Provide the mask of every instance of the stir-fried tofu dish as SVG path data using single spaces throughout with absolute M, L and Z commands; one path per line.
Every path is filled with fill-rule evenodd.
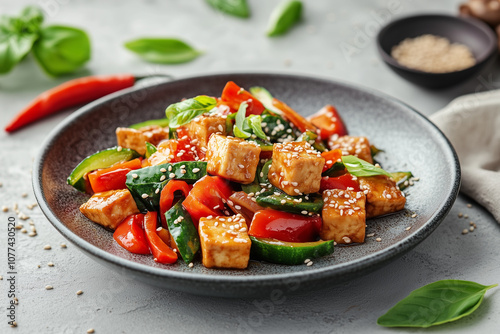
M 172 264 L 181 259 L 191 268 L 196 261 L 208 268 L 246 269 L 252 260 L 289 265 L 312 264 L 311 259 L 331 255 L 337 245 L 354 245 L 358 247 L 364 243 L 367 220 L 404 210 L 406 199 L 402 190 L 413 178 L 410 172 L 389 173 L 376 163 L 377 148 L 366 137 L 349 135 L 345 124 L 335 107 L 328 105 L 306 119 L 261 87 L 252 87 L 248 91 L 229 81 L 218 98 L 201 95 L 169 105 L 166 109 L 166 117 L 128 126 L 121 126 L 116 129 L 117 146 L 100 151 L 84 159 L 68 177 L 68 184 L 91 196 L 80 208 L 81 213 L 94 222 L 111 231 L 117 244 L 133 253 L 151 256 L 157 263 Z

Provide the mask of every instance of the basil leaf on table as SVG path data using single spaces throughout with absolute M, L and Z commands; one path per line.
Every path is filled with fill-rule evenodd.
M 379 167 L 377 167 L 363 160 L 351 155 L 347 156 L 342 156 L 341 158 L 344 165 L 349 173 L 355 176 L 360 177 L 364 177 L 380 175 L 385 175 L 391 178 L 391 174 Z
M 272 13 L 269 21 L 269 25 L 267 33 L 268 36 L 276 36 L 281 35 L 285 33 L 296 23 L 300 20 L 302 13 L 302 1 L 286 1 L 277 6 Z
M 246 0 L 206 0 L 208 4 L 217 9 L 228 14 L 242 18 L 246 18 L 250 16 L 250 12 Z
M 3 17 L 0 21 L 0 74 L 7 73 L 25 57 L 29 53 L 38 37 L 36 33 L 23 31 L 24 22 L 19 19 Z
M 236 112 L 235 124 L 233 130 L 234 133 L 236 137 L 241 138 L 248 138 L 251 136 L 251 132 L 245 131 L 245 128 L 249 128 L 248 124 L 245 124 L 246 116 L 246 110 L 248 106 L 248 102 L 242 102 L 239 107 L 237 114 Z
M 169 122 L 169 127 L 173 129 L 186 124 L 195 118 L 199 116 L 212 110 L 216 106 L 217 102 L 215 99 L 207 96 L 197 96 L 197 97 L 185 100 L 168 106 L 165 112 L 167 118 Z
M 198 57 L 203 52 L 196 50 L 186 43 L 178 39 L 164 38 L 143 38 L 130 41 L 124 44 L 126 48 L 135 53 L 148 62 L 166 64 L 175 64 L 188 62 Z
M 40 26 L 43 22 L 44 18 L 43 13 L 38 7 L 32 6 L 26 6 L 21 13 L 20 18 L 24 23 L 27 29 L 28 29 L 32 32 L 33 32 L 37 31 Z
M 486 286 L 471 281 L 453 280 L 442 280 L 424 286 L 412 292 L 405 298 L 399 302 L 386 313 L 377 320 L 377 324 L 387 327 L 423 327 L 425 328 L 457 320 L 472 313 L 478 308 L 482 301 L 487 290 L 497 286 L 497 284 Z
M 34 45 L 33 50 L 35 57 L 44 70 L 50 75 L 55 76 L 69 73 L 74 71 L 80 67 L 90 59 L 91 53 L 90 41 L 86 33 L 82 30 L 71 27 L 54 25 L 40 29 L 40 37 Z

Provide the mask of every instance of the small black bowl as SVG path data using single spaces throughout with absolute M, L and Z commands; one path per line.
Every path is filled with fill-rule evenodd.
M 482 22 L 476 19 L 434 14 L 411 16 L 398 19 L 391 22 L 380 31 L 377 37 L 377 43 L 379 52 L 386 64 L 393 70 L 404 78 L 418 85 L 430 88 L 442 88 L 454 85 L 478 73 L 497 53 L 497 38 L 492 29 Z M 466 45 L 471 51 L 476 59 L 476 64 L 469 68 L 459 71 L 444 73 L 431 73 L 409 68 L 398 63 L 391 55 L 392 48 L 407 38 L 414 38 L 425 34 L 430 34 L 447 38 L 452 42 Z

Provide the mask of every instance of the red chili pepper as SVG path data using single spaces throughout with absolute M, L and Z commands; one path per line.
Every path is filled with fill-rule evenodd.
M 302 132 L 311 131 L 316 133 L 317 129 L 315 125 L 314 125 L 299 114 L 286 104 L 283 102 L 273 97 L 272 103 L 275 107 L 282 111 L 285 118 L 298 128 Z
M 174 197 L 176 191 L 181 191 L 186 198 L 189 193 L 190 189 L 188 185 L 185 181 L 175 180 L 170 180 L 164 187 L 160 195 L 160 216 L 163 226 L 166 227 L 166 223 L 165 214 L 173 205 Z
M 248 234 L 255 237 L 266 238 L 271 238 L 289 242 L 311 242 L 316 239 L 322 226 L 322 220 L 320 216 L 311 217 L 279 211 L 271 209 L 265 209 L 255 213 Z
M 262 103 L 251 94 L 247 91 L 243 89 L 232 81 L 228 81 L 221 95 L 221 100 L 220 104 L 226 105 L 230 107 L 231 111 L 236 112 L 242 102 L 247 102 L 248 106 L 246 110 L 246 115 L 254 114 L 259 116 L 265 109 Z
M 116 229 L 113 235 L 113 237 L 119 245 L 127 250 L 132 253 L 139 254 L 150 254 L 151 252 L 149 248 L 148 243 L 146 239 L 145 233 L 142 227 L 144 219 L 144 214 L 135 214 L 127 217 L 123 221 Z
M 348 188 L 352 188 L 356 191 L 360 191 L 359 183 L 355 177 L 348 173 L 337 177 L 322 177 L 320 185 L 320 192 L 330 189 L 340 189 L 345 190 Z
M 132 170 L 138 169 L 142 168 L 142 158 L 138 158 L 136 159 L 116 164 L 113 166 L 105 169 L 97 170 L 88 174 L 88 179 L 90 183 L 91 187 L 94 192 L 102 192 L 110 190 L 122 189 L 126 189 L 126 175 Z
M 114 75 L 90 76 L 84 77 L 68 81 L 45 92 L 36 97 L 27 107 L 19 112 L 5 128 L 6 132 L 13 132 L 31 123 L 44 117 L 73 106 L 89 102 L 119 90 L 133 86 L 135 81 L 144 77 L 135 77 L 130 74 L 112 74 Z
M 322 156 L 325 160 L 325 164 L 323 168 L 323 172 L 324 172 L 333 166 L 342 156 L 342 150 L 340 149 L 335 149 L 333 150 L 332 150 L 321 153 Z
M 331 105 L 327 105 L 321 109 L 317 112 L 309 117 L 308 119 L 313 125 L 317 126 L 320 130 L 320 137 L 322 140 L 326 140 L 336 133 L 339 136 L 343 136 L 348 134 L 347 129 L 343 121 L 335 107 Z
M 149 245 L 154 258 L 154 262 L 170 264 L 177 262 L 177 255 L 158 235 L 156 230 L 157 228 L 157 212 L 149 212 L 145 215 L 144 222 L 144 228 Z

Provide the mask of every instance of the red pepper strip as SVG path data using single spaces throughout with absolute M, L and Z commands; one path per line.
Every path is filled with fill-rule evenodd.
M 246 111 L 247 116 L 251 114 L 260 115 L 265 109 L 262 103 L 251 94 L 247 91 L 243 89 L 232 81 L 229 81 L 224 88 L 221 97 L 221 102 L 218 104 L 226 105 L 230 108 L 232 112 L 236 112 L 242 102 L 247 102 L 248 104 Z
M 311 131 L 315 133 L 318 131 L 315 125 L 314 125 L 299 114 L 286 104 L 283 102 L 275 98 L 273 98 L 272 102 L 273 106 L 274 106 L 283 112 L 285 118 L 293 124 L 302 132 Z
M 144 218 L 144 214 L 135 214 L 127 217 L 123 221 L 116 229 L 113 235 L 113 237 L 118 244 L 127 250 L 132 253 L 139 254 L 151 254 L 145 234 L 144 230 L 142 228 Z
M 188 196 L 181 205 L 187 210 L 192 219 L 194 226 L 198 229 L 199 220 L 204 217 L 212 216 L 215 217 L 222 215 L 221 213 L 212 209 L 208 207 L 204 204 L 199 201 L 196 197 L 192 196 Z
M 163 227 L 167 227 L 165 216 L 165 213 L 173 206 L 174 196 L 176 191 L 182 191 L 184 197 L 187 197 L 190 191 L 188 184 L 184 181 L 176 180 L 170 180 L 164 187 L 160 195 L 160 216 L 162 223 Z
M 145 215 L 144 224 L 144 228 L 149 245 L 154 258 L 155 262 L 166 264 L 171 264 L 177 262 L 177 255 L 158 235 L 156 230 L 157 228 L 157 212 L 149 212 Z
M 333 150 L 332 150 L 321 153 L 322 156 L 325 160 L 325 164 L 323 168 L 323 172 L 324 172 L 333 166 L 342 156 L 342 150 L 340 149 L 335 149 Z
M 104 169 L 94 171 L 88 174 L 88 179 L 91 185 L 92 190 L 96 193 L 110 190 L 125 189 L 127 188 L 125 183 L 127 173 L 133 170 L 142 168 L 142 158 L 138 158 L 136 159 L 116 164 L 111 167 Z
M 265 209 L 255 213 L 248 233 L 251 236 L 263 238 L 271 238 L 289 242 L 312 242 L 316 239 L 322 226 L 322 220 L 320 216 L 310 217 L 298 214 L 294 214 L 271 209 Z
M 84 77 L 68 81 L 45 92 L 36 97 L 27 107 L 19 112 L 9 124 L 5 127 L 5 131 L 12 132 L 21 128 L 35 121 L 44 117 L 55 113 L 69 107 L 85 103 L 90 102 L 106 95 L 134 85 L 136 78 L 130 74 L 114 74 L 103 76 L 92 76 Z
M 330 189 L 340 189 L 345 190 L 348 188 L 352 188 L 356 191 L 360 191 L 359 183 L 355 177 L 348 173 L 337 177 L 322 177 L 320 185 L 320 192 Z
M 339 136 L 343 136 L 348 134 L 347 129 L 343 121 L 335 107 L 331 105 L 327 105 L 321 109 L 317 112 L 308 118 L 309 121 L 320 129 L 319 135 L 322 140 L 326 140 L 335 134 Z

